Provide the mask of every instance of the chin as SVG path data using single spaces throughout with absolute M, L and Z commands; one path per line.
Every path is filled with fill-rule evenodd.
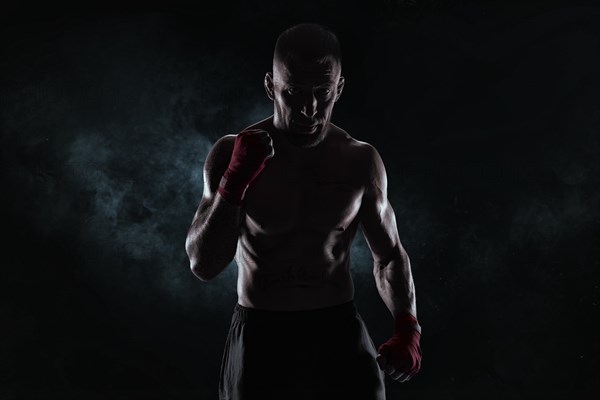
M 296 124 L 292 123 L 290 127 L 290 131 L 298 135 L 304 135 L 308 136 L 317 135 L 322 131 L 322 124 L 318 124 L 312 128 L 305 128 Z
M 321 142 L 324 138 L 323 131 L 320 127 L 313 133 L 299 133 L 295 131 L 291 131 L 286 135 L 290 143 L 299 147 L 311 147 L 315 146 Z

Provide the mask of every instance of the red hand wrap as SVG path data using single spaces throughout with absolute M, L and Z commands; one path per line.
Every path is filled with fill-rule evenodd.
M 218 191 L 224 199 L 233 204 L 240 205 L 247 188 L 260 173 L 269 159 L 270 147 L 262 142 L 257 134 L 258 130 L 247 130 L 239 133 L 236 138 L 230 162 L 228 168 L 224 173 L 218 188 Z
M 399 313 L 395 319 L 395 333 L 390 339 L 379 347 L 378 352 L 385 357 L 387 364 L 391 365 L 398 370 L 405 372 L 412 376 L 418 372 L 421 366 L 421 361 L 422 355 L 420 345 L 420 326 L 416 318 L 409 313 Z

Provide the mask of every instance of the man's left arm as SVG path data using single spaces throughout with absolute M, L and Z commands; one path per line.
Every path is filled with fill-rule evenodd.
M 400 241 L 394 212 L 387 198 L 387 177 L 385 167 L 379 154 L 373 146 L 367 145 L 368 176 L 359 216 L 361 228 L 374 260 L 374 275 L 378 292 L 394 318 L 394 336 L 379 348 L 377 360 L 380 365 L 392 378 L 403 382 L 408 380 L 419 371 L 421 361 L 420 336 L 421 328 L 416 318 L 416 294 L 408 255 Z

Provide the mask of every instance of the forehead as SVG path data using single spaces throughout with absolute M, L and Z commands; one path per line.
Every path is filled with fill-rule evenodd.
M 339 63 L 333 60 L 328 60 L 324 62 L 317 62 L 313 60 L 308 61 L 304 60 L 274 60 L 273 67 L 273 75 L 275 80 L 286 83 L 322 84 L 336 82 L 341 72 Z

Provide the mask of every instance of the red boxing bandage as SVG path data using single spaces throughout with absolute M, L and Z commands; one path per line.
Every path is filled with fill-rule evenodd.
M 399 313 L 394 320 L 395 326 L 395 333 L 390 339 L 379 347 L 378 352 L 386 358 L 386 363 L 392 366 L 397 370 L 407 373 L 412 377 L 420 370 L 422 355 L 420 345 L 420 326 L 416 318 L 411 313 Z
M 247 130 L 239 133 L 236 137 L 230 163 L 219 184 L 218 191 L 225 200 L 235 205 L 240 205 L 247 188 L 260 173 L 265 166 L 267 161 L 272 155 L 272 146 L 264 141 L 266 132 L 259 130 Z

